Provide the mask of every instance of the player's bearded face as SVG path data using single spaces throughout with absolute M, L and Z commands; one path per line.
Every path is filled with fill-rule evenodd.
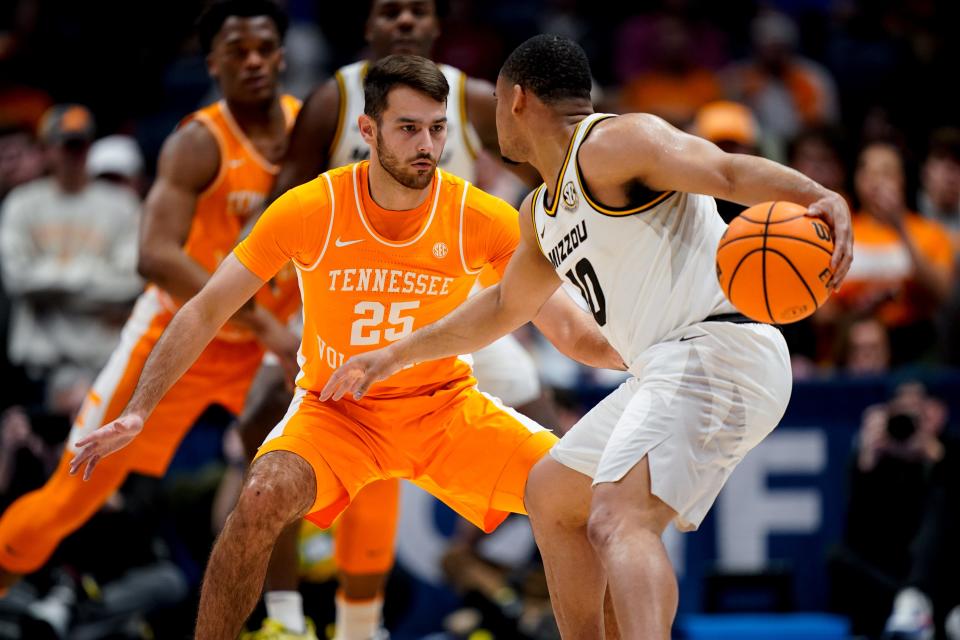
M 387 143 L 382 134 L 379 126 L 376 134 L 377 156 L 381 166 L 398 182 L 409 189 L 425 189 L 432 181 L 437 163 L 437 156 L 426 152 L 414 150 L 412 152 L 394 149 Z

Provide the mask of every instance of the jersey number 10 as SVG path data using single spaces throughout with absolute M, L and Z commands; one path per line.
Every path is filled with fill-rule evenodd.
M 587 258 L 582 258 L 575 266 L 573 270 L 567 270 L 565 275 L 579 290 L 589 307 L 598 325 L 603 327 L 606 323 L 606 315 L 605 298 L 597 276 L 593 267 Z

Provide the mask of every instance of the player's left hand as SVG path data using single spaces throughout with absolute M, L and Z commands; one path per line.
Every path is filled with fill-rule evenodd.
M 842 282 L 849 270 L 853 257 L 853 238 L 851 216 L 848 204 L 844 198 L 838 194 L 833 193 L 809 205 L 807 215 L 823 219 L 833 231 L 834 237 L 834 249 L 831 260 L 830 269 L 833 275 L 827 284 L 828 288 L 835 290 Z
M 106 425 L 102 426 L 86 437 L 76 442 L 77 453 L 70 463 L 69 474 L 75 475 L 86 466 L 83 476 L 84 481 L 89 480 L 98 462 L 106 456 L 128 445 L 142 431 L 145 421 L 143 416 L 133 413 L 127 413 Z
M 318 397 L 322 401 L 332 400 L 337 401 L 350 392 L 356 401 L 363 397 L 371 385 L 392 375 L 401 369 L 402 365 L 396 357 L 391 346 L 364 353 L 350 358 L 333 373 Z

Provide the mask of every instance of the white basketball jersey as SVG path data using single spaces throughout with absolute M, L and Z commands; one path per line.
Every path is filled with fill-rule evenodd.
M 726 227 L 711 196 L 676 192 L 653 192 L 641 187 L 633 190 L 631 206 L 615 210 L 596 203 L 587 192 L 576 161 L 579 148 L 595 123 L 614 115 L 594 113 L 579 123 L 573 136 L 554 193 L 554 202 L 548 204 L 545 184 L 535 191 L 533 199 L 534 224 L 540 248 L 565 283 L 572 283 L 585 298 L 605 338 L 632 365 L 644 350 L 678 330 L 714 315 L 735 312 L 718 285 L 715 264 L 716 247 Z
M 472 183 L 476 181 L 476 162 L 477 152 L 481 147 L 479 137 L 467 119 L 466 108 L 466 74 L 448 65 L 439 64 L 440 68 L 448 82 L 450 89 L 447 101 L 447 134 L 446 143 L 439 164 L 442 169 Z M 371 151 L 359 132 L 358 119 L 363 112 L 365 100 L 363 82 L 369 63 L 364 60 L 341 68 L 334 74 L 339 87 L 340 101 L 338 125 L 330 151 L 330 168 L 339 167 L 369 158 Z

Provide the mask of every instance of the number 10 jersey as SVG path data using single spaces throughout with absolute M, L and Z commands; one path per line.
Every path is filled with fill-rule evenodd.
M 714 198 L 697 194 L 651 191 L 637 184 L 631 191 L 631 206 L 614 210 L 596 202 L 585 186 L 577 159 L 577 152 L 595 124 L 613 115 L 593 113 L 579 123 L 572 137 L 551 204 L 544 184 L 535 191 L 532 205 L 535 231 L 540 249 L 566 284 L 576 286 L 608 341 L 631 366 L 647 348 L 679 328 L 699 322 L 712 315 L 735 312 L 718 285 L 715 273 L 715 249 L 726 226 L 717 212 Z

